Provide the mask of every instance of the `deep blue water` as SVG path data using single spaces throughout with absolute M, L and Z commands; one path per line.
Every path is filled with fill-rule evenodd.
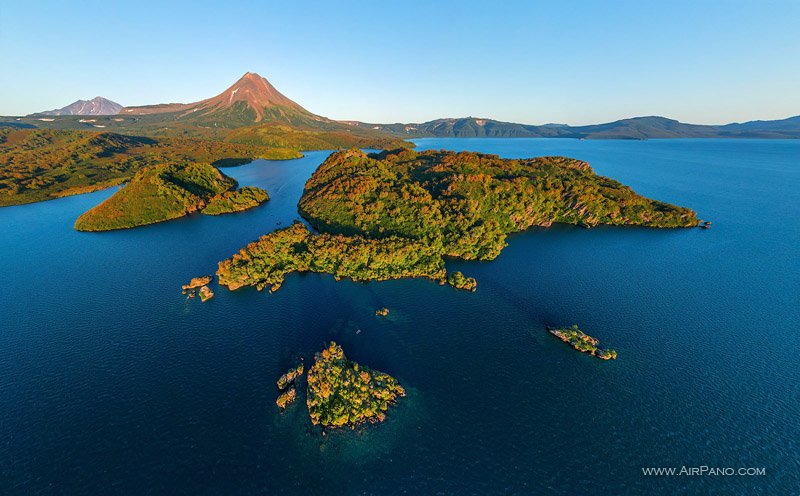
M 71 226 L 79 214 L 112 194 L 110 190 L 0 211 L 0 495 L 221 494 L 797 494 L 800 490 L 800 258 L 800 141 L 712 140 L 588 141 L 534 139 L 426 139 L 418 147 L 482 151 L 512 157 L 561 154 L 587 160 L 600 173 L 618 179 L 647 196 L 693 208 L 714 226 L 709 230 L 588 229 L 560 226 L 513 235 L 500 257 L 489 263 L 453 262 L 448 265 L 478 279 L 479 290 L 471 295 L 421 279 L 371 283 L 336 282 L 328 275 L 291 275 L 277 294 L 219 289 L 211 302 L 185 301 L 179 286 L 192 276 L 214 272 L 217 263 L 260 235 L 297 218 L 296 205 L 305 181 L 328 153 L 311 151 L 304 159 L 282 162 L 259 161 L 225 171 L 245 185 L 265 186 L 272 198 L 266 206 L 244 213 L 218 217 L 197 216 L 133 230 L 96 234 L 74 232 Z M 311 429 L 302 402 L 281 415 L 275 405 L 277 377 L 301 355 L 308 361 L 329 339 L 340 343 L 351 358 L 398 377 L 409 393 L 381 425 L 323 435 Z M 576 352 L 545 333 L 544 325 L 574 323 L 619 351 L 619 360 L 607 363 Z M 646 477 L 641 467 L 765 467 L 765 476 Z M 392 310 L 389 319 L 375 318 L 374 309 L 385 305 Z

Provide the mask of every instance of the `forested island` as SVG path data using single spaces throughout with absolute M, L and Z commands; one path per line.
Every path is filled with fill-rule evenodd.
M 200 163 L 154 165 L 138 171 L 127 185 L 103 202 L 81 215 L 75 223 L 75 229 L 82 231 L 103 231 L 130 228 L 178 218 L 197 211 L 211 215 L 217 215 L 245 210 L 259 205 L 269 199 L 267 192 L 259 188 L 251 187 L 236 189 L 238 183 L 210 164 Z
M 347 359 L 341 346 L 332 341 L 325 349 L 315 354 L 315 361 L 307 374 L 306 403 L 312 424 L 330 428 L 349 426 L 354 427 L 367 422 L 372 423 L 383 421 L 390 406 L 396 403 L 398 398 L 405 396 L 405 389 L 391 376 Z M 298 366 L 291 368 L 277 380 L 279 394 L 275 402 L 282 412 L 292 404 L 302 392 L 302 388 L 298 388 L 298 381 L 304 372 L 304 364 L 300 362 Z
M 449 256 L 467 260 L 493 260 L 506 244 L 506 235 L 536 226 L 548 227 L 555 222 L 585 226 L 610 225 L 667 228 L 693 227 L 699 225 L 695 211 L 640 196 L 627 186 L 595 173 L 586 162 L 563 157 L 545 157 L 518 160 L 502 159 L 497 156 L 467 152 L 397 150 L 371 154 L 353 149 L 334 153 L 310 176 L 298 205 L 300 213 L 319 233 L 314 233 L 300 223 L 269 233 L 218 265 L 219 282 L 233 290 L 244 286 L 277 289 L 287 273 L 308 271 L 334 274 L 337 279 L 347 277 L 357 281 L 417 277 L 424 277 L 470 291 L 476 289 L 476 281 L 459 273 L 447 274 L 444 259 Z
M 392 376 L 372 369 L 347 359 L 341 347 L 332 341 L 328 347 L 315 355 L 315 362 L 308 372 L 307 380 L 308 384 L 307 401 L 308 411 L 313 424 L 328 427 L 354 426 L 367 422 L 373 423 L 383 421 L 390 406 L 396 403 L 398 398 L 405 396 L 405 390 Z
M 603 360 L 611 360 L 617 358 L 617 352 L 613 349 L 598 348 L 599 340 L 582 332 L 576 324 L 571 327 L 558 328 L 550 327 L 547 328 L 548 332 L 560 339 L 562 341 L 568 344 L 578 351 L 590 354 Z

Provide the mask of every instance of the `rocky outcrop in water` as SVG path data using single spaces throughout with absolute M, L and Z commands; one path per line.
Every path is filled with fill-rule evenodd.
M 280 391 L 284 389 L 295 381 L 299 377 L 303 374 L 304 370 L 304 364 L 300 363 L 297 367 L 290 369 L 285 373 L 278 379 L 277 384 Z
M 182 289 L 184 293 L 191 290 L 200 288 L 208 285 L 212 280 L 214 276 L 203 276 L 192 278 L 189 283 L 182 286 Z
M 199 289 L 198 294 L 199 297 L 202 302 L 205 302 L 214 297 L 214 293 L 206 284 Z
M 293 387 L 280 394 L 276 400 L 277 405 L 282 411 L 289 405 L 294 402 L 297 396 L 296 389 Z
M 214 297 L 214 294 L 208 285 L 213 280 L 213 276 L 199 276 L 191 279 L 189 283 L 182 286 L 182 293 L 187 295 L 187 300 L 198 296 L 203 303 Z
M 467 277 L 463 275 L 460 271 L 456 271 L 448 274 L 447 279 L 447 283 L 455 288 L 464 290 L 472 292 L 476 291 L 477 287 L 477 283 L 475 279 L 471 277 Z
M 576 324 L 571 327 L 559 328 L 554 328 L 548 327 L 547 329 L 550 333 L 580 352 L 588 353 L 598 358 L 605 360 L 617 359 L 617 352 L 613 349 L 606 349 L 598 348 L 599 341 L 598 339 L 587 335 L 580 330 Z

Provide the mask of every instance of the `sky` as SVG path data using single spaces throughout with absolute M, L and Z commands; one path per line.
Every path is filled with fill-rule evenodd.
M 710 124 L 781 118 L 800 114 L 800 1 L 675 0 L 599 1 L 333 1 L 329 2 L 279 1 L 46 1 L 0 0 L 0 115 L 21 115 L 59 107 L 99 95 L 126 105 L 197 101 L 220 93 L 249 70 L 268 78 L 277 89 L 319 116 L 381 123 L 420 122 L 437 118 L 471 116 L 526 123 L 591 124 L 635 116 L 661 115 L 686 122 Z

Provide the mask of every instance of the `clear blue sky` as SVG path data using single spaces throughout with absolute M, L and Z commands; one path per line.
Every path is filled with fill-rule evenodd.
M 380 122 L 416 122 L 441 117 L 479 116 L 526 123 L 558 122 L 581 125 L 640 115 L 662 115 L 698 124 L 780 118 L 800 114 L 800 1 L 542 1 L 407 1 L 321 2 L 281 1 L 101 2 L 0 0 L 0 115 L 19 115 L 52 108 L 100 95 L 126 105 L 196 101 L 219 93 L 248 70 L 267 77 L 279 90 L 313 112 L 333 118 Z

